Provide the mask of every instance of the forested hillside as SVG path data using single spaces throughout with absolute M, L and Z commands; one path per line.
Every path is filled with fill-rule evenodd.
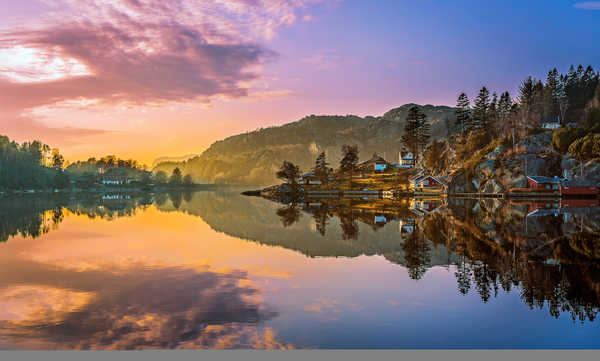
M 17 190 L 24 189 L 57 188 L 63 188 L 67 186 L 68 178 L 62 170 L 64 159 L 57 149 L 51 149 L 49 146 L 38 141 L 19 143 L 10 140 L 8 137 L 0 135 L 0 191 L 11 189 Z
M 381 117 L 373 117 L 312 115 L 295 122 L 276 127 L 272 127 L 230 137 L 214 143 L 199 156 L 183 162 L 163 162 L 156 166 L 155 171 L 163 170 L 170 174 L 175 167 L 179 167 L 184 174 L 191 174 L 196 182 L 251 184 L 260 185 L 276 183 L 275 174 L 284 160 L 288 160 L 300 166 L 303 171 L 307 171 L 313 166 L 315 158 L 319 153 L 325 151 L 331 166 L 336 166 L 341 158 L 341 147 L 345 144 L 358 144 L 361 159 L 365 160 L 371 157 L 374 152 L 385 153 L 390 162 L 398 158 L 398 153 L 402 148 L 400 140 L 403 133 L 408 109 L 415 104 L 406 104 L 401 107 L 390 110 Z M 453 132 L 455 121 L 455 110 L 451 107 L 426 105 L 418 106 L 431 123 L 432 139 L 444 138 L 449 131 Z

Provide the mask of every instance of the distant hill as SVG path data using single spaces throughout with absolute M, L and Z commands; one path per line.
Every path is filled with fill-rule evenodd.
M 198 157 L 198 154 L 185 154 L 187 155 L 179 156 L 164 156 L 156 158 L 153 162 L 152 166 L 153 168 L 157 166 L 159 164 L 165 162 L 182 162 L 194 157 Z
M 155 171 L 163 170 L 169 173 L 177 166 L 186 174 L 191 174 L 196 182 L 263 185 L 278 183 L 274 175 L 284 160 L 288 160 L 300 166 L 303 171 L 308 171 L 314 164 L 316 156 L 322 151 L 326 151 L 328 162 L 336 168 L 341 158 L 341 147 L 345 144 L 355 144 L 359 146 L 361 160 L 367 160 L 375 152 L 385 156 L 390 161 L 396 161 L 401 148 L 400 139 L 402 135 L 407 112 L 414 104 L 407 104 L 387 112 L 381 117 L 368 116 L 364 118 L 352 115 L 341 116 L 335 115 L 311 115 L 294 122 L 236 135 L 214 143 L 200 155 L 185 161 L 170 161 L 162 162 L 155 167 Z M 445 119 L 453 126 L 455 119 L 454 108 L 444 106 L 418 105 L 431 122 L 433 139 L 444 138 L 447 133 Z

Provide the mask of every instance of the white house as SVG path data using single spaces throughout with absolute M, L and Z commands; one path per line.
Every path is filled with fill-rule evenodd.
M 412 152 L 400 152 L 399 155 L 399 166 L 408 167 L 413 167 L 415 164 L 415 158 Z
M 546 117 L 543 122 L 542 124 L 542 128 L 545 129 L 552 130 L 560 128 L 560 119 L 557 115 L 557 117 Z

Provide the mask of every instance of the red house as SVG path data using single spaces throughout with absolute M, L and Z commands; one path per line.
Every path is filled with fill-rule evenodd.
M 552 178 L 544 176 L 528 176 L 527 179 L 528 183 L 528 187 L 536 191 L 558 191 L 560 187 L 560 181 L 562 180 L 557 177 Z
M 571 195 L 584 196 L 597 196 L 599 193 L 599 189 L 590 182 L 585 181 L 573 180 L 563 181 L 560 185 L 560 191 L 561 195 L 567 196 Z
M 437 191 L 441 191 L 442 187 L 444 184 L 442 181 L 432 176 L 426 175 L 422 175 L 409 179 L 410 187 L 413 190 L 419 190 L 426 191 L 424 190 Z

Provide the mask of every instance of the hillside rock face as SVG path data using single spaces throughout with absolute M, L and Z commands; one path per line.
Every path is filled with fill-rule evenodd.
M 155 171 L 163 170 L 170 174 L 175 167 L 179 167 L 184 174 L 191 174 L 195 182 L 265 185 L 279 183 L 274 175 L 285 159 L 299 166 L 302 171 L 309 171 L 314 165 L 316 156 L 321 152 L 325 152 L 331 167 L 336 168 L 342 156 L 341 148 L 344 144 L 358 145 L 362 161 L 375 152 L 385 157 L 389 162 L 396 162 L 402 147 L 400 141 L 403 132 L 407 111 L 416 104 L 407 104 L 401 107 L 390 110 L 381 117 L 335 116 L 320 116 L 312 115 L 295 122 L 275 127 L 271 127 L 230 137 L 214 143 L 201 155 L 182 162 L 164 162 L 157 165 Z M 432 140 L 441 139 L 447 135 L 448 131 L 446 124 L 454 125 L 454 109 L 449 107 L 426 105 L 418 106 L 428 116 L 432 130 Z
M 452 158 L 449 163 L 453 165 L 449 177 L 448 192 L 467 192 L 500 193 L 505 192 L 512 188 L 518 188 L 527 187 L 527 175 L 556 176 L 562 176 L 562 170 L 566 167 L 573 168 L 574 160 L 559 156 L 551 148 L 551 133 L 542 133 L 524 139 L 517 143 L 514 148 L 500 145 L 488 153 L 480 155 L 481 160 L 474 167 L 474 172 L 470 176 L 461 168 L 462 162 Z M 588 172 L 594 174 L 594 170 L 598 172 L 598 178 L 600 182 L 600 166 L 594 168 L 590 163 Z

